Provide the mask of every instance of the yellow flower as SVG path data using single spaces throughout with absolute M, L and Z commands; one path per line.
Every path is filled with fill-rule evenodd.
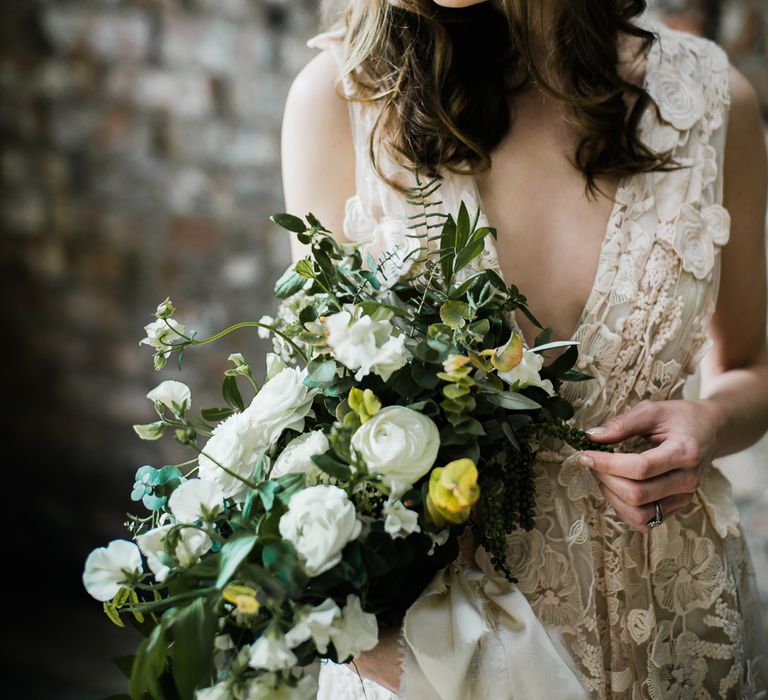
M 505 345 L 495 349 L 491 357 L 491 363 L 497 371 L 504 372 L 510 371 L 519 365 L 523 356 L 523 343 L 522 336 L 517 333 L 513 333 Z
M 434 469 L 431 474 L 426 505 L 429 514 L 434 523 L 441 527 L 447 523 L 458 524 L 466 522 L 469 517 L 471 508 L 478 500 L 480 493 L 477 483 L 478 471 L 473 460 L 466 458 L 450 462 L 444 467 Z
M 235 584 L 228 584 L 223 591 L 223 597 L 226 601 L 234 604 L 237 608 L 237 612 L 241 614 L 256 614 L 260 608 L 260 604 L 256 598 L 257 592 L 253 589 L 247 586 Z

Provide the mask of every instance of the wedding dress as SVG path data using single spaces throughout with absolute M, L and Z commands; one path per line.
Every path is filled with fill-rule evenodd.
M 714 465 L 707 468 L 689 509 L 643 535 L 623 523 L 604 500 L 591 472 L 576 461 L 571 447 L 555 445 L 539 454 L 536 479 L 537 509 L 534 530 L 513 532 L 508 541 L 508 561 L 519 583 L 510 586 L 501 581 L 481 548 L 472 566 L 457 563 L 442 572 L 407 614 L 402 642 L 405 669 L 401 696 L 418 700 L 590 698 L 664 699 L 768 698 L 766 634 L 750 561 L 727 480 Z M 642 401 L 681 398 L 683 386 L 708 347 L 706 330 L 715 305 L 719 281 L 720 249 L 729 239 L 730 218 L 722 203 L 722 167 L 730 94 L 727 56 L 715 43 L 665 27 L 646 14 L 639 22 L 658 34 L 647 55 L 645 87 L 659 107 L 663 122 L 648 108 L 639 126 L 641 138 L 655 151 L 673 149 L 676 160 L 690 166 L 676 172 L 637 174 L 621 181 L 602 245 L 595 281 L 573 339 L 580 343 L 579 369 L 595 377 L 592 381 L 568 385 L 564 393 L 577 409 L 574 424 L 585 429 Z M 373 172 L 368 155 L 368 139 L 375 115 L 375 104 L 349 102 L 356 154 L 356 194 L 347 201 L 344 228 L 347 238 L 362 242 L 373 255 L 397 249 L 405 256 L 414 242 L 404 236 L 409 204 Z M 319 698 L 327 700 L 391 700 L 397 696 L 341 665 L 325 664 L 321 670 Z M 455 213 L 462 198 L 472 211 L 482 203 L 473 177 L 448 173 L 438 190 L 443 212 Z M 311 38 L 309 46 L 329 49 L 342 61 L 344 28 Z M 489 236 L 477 265 L 500 272 L 493 242 Z M 398 167 L 381 150 L 379 157 L 384 172 L 395 173 Z M 342 75 L 342 88 L 351 94 L 351 81 Z

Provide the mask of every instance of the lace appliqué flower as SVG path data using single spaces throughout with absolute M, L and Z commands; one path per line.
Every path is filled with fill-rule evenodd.
M 714 267 L 716 246 L 724 246 L 729 238 L 730 216 L 727 210 L 719 204 L 711 204 L 701 211 L 691 204 L 685 203 L 681 208 L 673 227 L 667 233 L 672 236 L 671 244 L 682 263 L 683 269 L 692 274 L 699 280 L 708 279 Z

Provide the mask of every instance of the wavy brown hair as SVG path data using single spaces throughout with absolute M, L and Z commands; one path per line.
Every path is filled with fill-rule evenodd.
M 597 176 L 619 176 L 678 167 L 670 153 L 654 153 L 636 136 L 639 119 L 652 100 L 644 89 L 618 75 L 618 41 L 621 33 L 641 38 L 641 50 L 646 54 L 657 35 L 630 22 L 646 10 L 646 0 L 556 0 L 552 1 L 550 60 L 558 86 L 545 79 L 534 62 L 532 45 L 543 29 L 542 0 L 494 0 L 462 9 L 444 9 L 431 0 L 322 0 L 326 23 L 346 26 L 344 72 L 353 82 L 356 100 L 381 104 L 369 144 L 369 153 L 377 173 L 399 191 L 405 187 L 385 176 L 375 158 L 379 140 L 397 162 L 436 178 L 442 169 L 473 175 L 491 168 L 490 153 L 506 134 L 514 117 L 511 97 L 537 81 L 541 89 L 566 105 L 568 118 L 581 136 L 572 164 L 584 174 L 586 194 L 595 196 Z

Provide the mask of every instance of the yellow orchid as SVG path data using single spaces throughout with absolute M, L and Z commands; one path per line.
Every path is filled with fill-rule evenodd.
M 477 502 L 480 492 L 477 482 L 478 478 L 478 471 L 473 459 L 463 458 L 451 462 L 440 468 L 433 469 L 430 478 L 429 489 L 426 504 L 428 513 L 435 524 L 441 527 L 447 523 L 454 524 L 460 524 L 466 522 L 469 517 L 472 506 Z
M 257 591 L 250 587 L 236 584 L 228 584 L 223 591 L 223 597 L 226 601 L 234 604 L 239 614 L 254 614 L 258 612 L 260 608 L 260 604 L 256 597 Z

